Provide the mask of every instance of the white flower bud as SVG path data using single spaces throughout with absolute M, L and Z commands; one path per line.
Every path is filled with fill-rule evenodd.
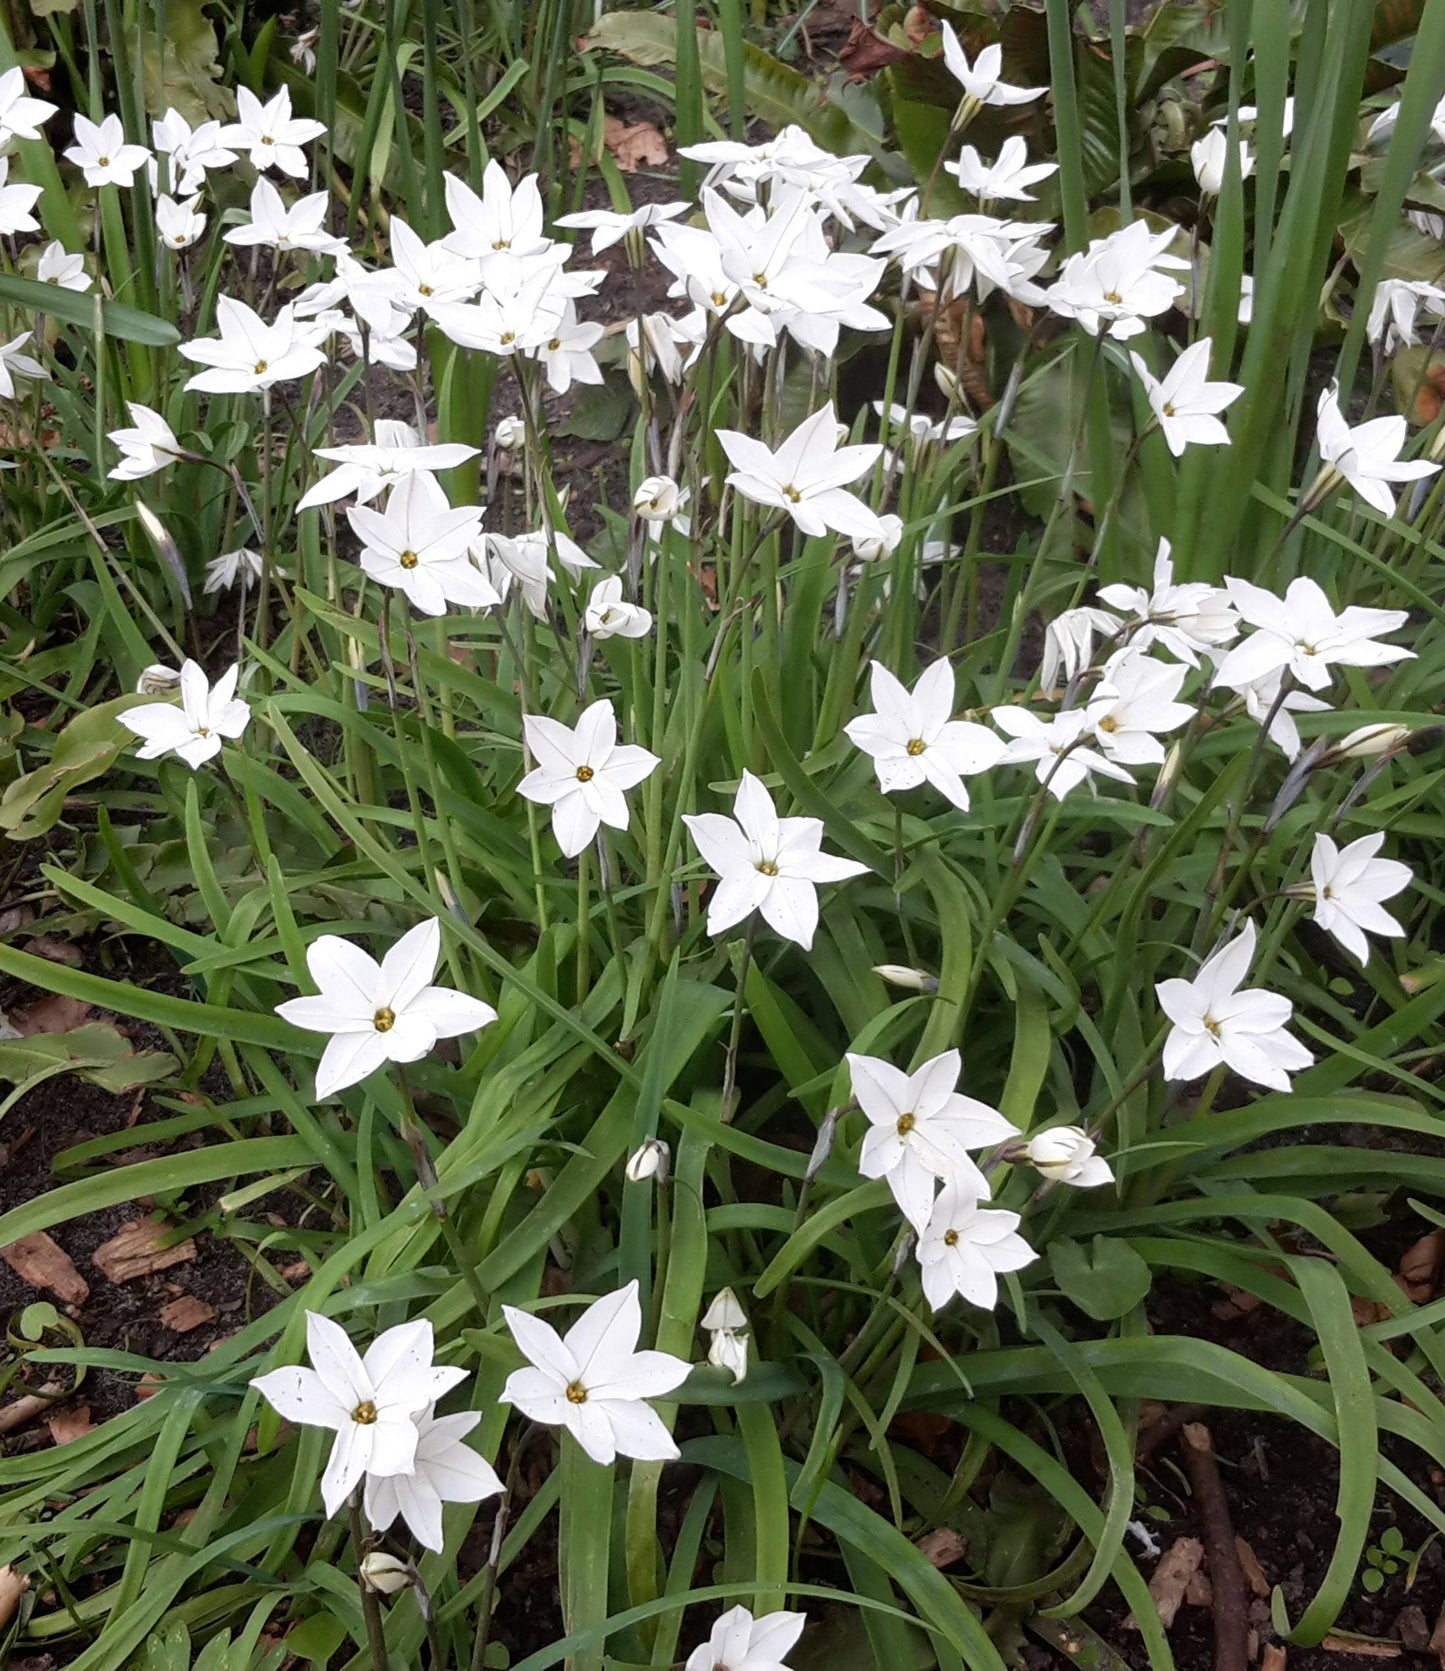
M 518 416 L 513 415 L 504 417 L 497 423 L 494 434 L 497 447 L 504 451 L 514 451 L 524 446 L 526 437 L 526 428 L 524 420 Z
M 413 1580 L 409 1565 L 395 1557 L 380 1551 L 374 1551 L 363 1558 L 360 1564 L 360 1575 L 363 1586 L 373 1592 L 389 1595 L 395 1594 L 411 1585 Z
M 892 555 L 900 543 L 904 530 L 904 525 L 899 517 L 889 512 L 878 518 L 881 535 L 852 539 L 853 554 L 862 562 L 875 562 Z
M 719 1329 L 713 1334 L 708 1353 L 708 1363 L 727 1370 L 732 1374 L 734 1385 L 739 1384 L 745 1379 L 748 1369 L 748 1341 L 746 1336 L 727 1329 Z
M 151 664 L 144 669 L 140 675 L 136 687 L 136 693 L 144 695 L 153 695 L 165 693 L 178 687 L 180 682 L 180 673 L 162 664 Z
M 1409 727 L 1397 724 L 1377 723 L 1356 729 L 1326 751 L 1325 762 L 1333 764 L 1344 760 L 1365 760 L 1396 751 L 1407 742 L 1412 733 Z
M 635 1151 L 626 1164 L 625 1179 L 632 1184 L 654 1178 L 659 1186 L 666 1182 L 670 1167 L 670 1147 L 666 1142 L 656 1138 L 649 1138 Z
M 908 966 L 885 964 L 872 967 L 872 972 L 888 984 L 902 989 L 924 994 L 932 994 L 938 992 L 939 984 L 937 978 L 922 971 Z
M 748 1325 L 747 1317 L 731 1287 L 726 1287 L 717 1294 L 701 1320 L 701 1327 L 710 1331 L 735 1331 L 745 1329 Z
M 633 500 L 633 509 L 639 517 L 648 522 L 664 522 L 675 516 L 684 502 L 685 494 L 677 482 L 664 474 L 647 477 L 639 486 Z
M 935 382 L 945 399 L 952 401 L 958 391 L 959 381 L 957 374 L 941 361 L 935 361 L 933 370 Z
M 1113 1181 L 1113 1172 L 1107 1161 L 1096 1155 L 1094 1142 L 1080 1127 L 1064 1125 L 1041 1132 L 1032 1137 L 1023 1151 L 1031 1163 L 1049 1180 L 1082 1188 L 1097 1187 Z

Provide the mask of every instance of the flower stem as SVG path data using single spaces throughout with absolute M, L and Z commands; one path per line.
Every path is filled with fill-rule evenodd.
M 353 1554 L 357 1567 L 359 1589 L 371 1663 L 374 1671 L 388 1671 L 388 1658 L 384 1623 L 378 1598 L 361 1576 L 360 1567 L 364 1557 L 365 1535 L 362 1519 L 361 1502 L 361 1488 L 357 1487 L 348 1500 L 348 1511 Z
M 758 917 L 755 911 L 749 918 L 738 973 L 736 998 L 725 1065 L 722 1093 L 721 1121 L 729 1123 L 735 1111 L 737 1058 L 739 1049 L 743 1015 L 745 1011 L 745 988 L 752 960 L 753 945 L 757 930 Z
M 412 1154 L 418 1185 L 426 1197 L 462 1279 L 469 1291 L 480 1320 L 484 1322 L 490 1309 L 490 1300 L 477 1275 L 475 1261 L 463 1242 L 446 1202 L 438 1192 L 438 1178 L 416 1112 L 413 1096 L 404 1065 L 397 1062 L 395 1066 L 404 1106 L 401 1134 Z

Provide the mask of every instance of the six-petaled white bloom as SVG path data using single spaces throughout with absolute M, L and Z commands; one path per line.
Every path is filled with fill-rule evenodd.
M 420 1319 L 384 1331 L 361 1356 L 339 1324 L 317 1313 L 307 1311 L 307 1349 L 313 1367 L 290 1365 L 255 1378 L 250 1382 L 287 1421 L 334 1430 L 337 1436 L 321 1483 L 326 1515 L 333 1516 L 363 1479 L 409 1473 L 416 1461 L 419 1433 L 416 1418 L 431 1407 L 435 1400 L 465 1377 L 464 1368 L 435 1366 L 432 1325 Z
M 929 782 L 955 806 L 967 812 L 970 802 L 962 777 L 979 774 L 998 762 L 1006 747 L 996 733 L 977 723 L 951 719 L 956 685 L 953 669 L 947 658 L 939 658 L 920 677 L 911 693 L 879 662 L 872 663 L 871 692 L 875 713 L 852 719 L 843 729 L 856 746 L 872 758 L 880 787 L 886 793 L 899 792 Z
M 1171 1080 L 1193 1080 L 1223 1065 L 1253 1082 L 1281 1091 L 1290 1090 L 1290 1074 L 1310 1065 L 1314 1057 L 1286 1030 L 1294 1009 L 1288 998 L 1259 989 L 1240 989 L 1254 955 L 1257 934 L 1251 919 L 1240 934 L 1220 948 L 1202 965 L 1192 981 L 1174 977 L 1158 983 L 1156 990 L 1161 1007 L 1173 1025 L 1163 1047 L 1164 1076 Z
M 1229 166 L 1229 151 L 1226 132 L 1221 126 L 1214 126 L 1193 143 L 1190 150 L 1190 160 L 1201 192 L 1207 196 L 1218 196 Z M 1247 179 L 1254 171 L 1255 161 L 1245 140 L 1238 140 L 1237 145 L 1239 180 Z
M 655 1350 L 636 1351 L 643 1323 L 636 1280 L 591 1304 L 563 1336 L 541 1319 L 505 1304 L 502 1309 L 511 1333 L 529 1363 L 509 1376 L 500 1399 L 535 1422 L 566 1427 L 593 1462 L 609 1465 L 618 1454 L 641 1460 L 671 1460 L 681 1454 L 661 1420 L 645 1401 L 675 1390 L 689 1374 L 691 1365 L 673 1355 Z
M 0 74 L 0 143 L 9 138 L 31 140 L 40 139 L 40 128 L 59 108 L 47 101 L 31 98 L 26 92 L 25 70 L 17 65 Z
M 719 429 L 716 436 L 734 467 L 726 482 L 752 502 L 784 510 L 806 535 L 816 536 L 832 530 L 854 538 L 878 535 L 878 517 L 865 503 L 845 489 L 874 465 L 882 450 L 878 444 L 839 446 L 837 414 L 830 403 L 799 424 L 774 452 L 761 442 L 734 430 Z
M 981 1207 L 978 1196 L 962 1183 L 950 1181 L 943 1186 L 919 1238 L 917 1252 L 925 1297 L 936 1312 L 957 1295 L 984 1309 L 991 1310 L 997 1305 L 999 1273 L 1018 1271 L 1038 1257 L 1018 1230 L 1022 1219 L 1015 1211 Z
M 184 388 L 219 393 L 258 393 L 280 382 L 293 381 L 310 374 L 326 361 L 326 355 L 316 343 L 314 330 L 295 316 L 294 304 L 285 304 L 269 324 L 246 304 L 223 294 L 216 302 L 217 337 L 181 342 L 179 353 L 206 368 L 189 378 Z
M 527 747 L 538 763 L 518 784 L 518 792 L 530 801 L 550 806 L 553 832 L 564 855 L 570 858 L 582 852 L 603 824 L 619 831 L 628 827 L 629 813 L 624 792 L 646 779 L 660 762 L 653 753 L 636 745 L 618 744 L 616 714 L 610 699 L 602 698 L 584 710 L 573 728 L 541 715 L 525 715 L 523 721 Z
M 595 255 L 623 240 L 629 232 L 636 232 L 676 218 L 689 210 L 691 204 L 681 201 L 644 204 L 627 213 L 604 210 L 585 210 L 558 217 L 555 224 L 562 227 L 591 231 L 591 251 Z
M 316 448 L 316 456 L 339 466 L 317 482 L 297 502 L 298 511 L 352 497 L 360 505 L 368 504 L 415 472 L 433 473 L 455 468 L 477 455 L 480 449 L 467 443 L 424 443 L 414 427 L 398 420 L 376 419 L 374 441 Z
M 707 924 L 709 933 L 719 935 L 756 911 L 777 933 L 809 950 L 818 922 L 817 886 L 866 873 L 866 865 L 822 852 L 823 821 L 815 818 L 779 818 L 766 785 L 745 769 L 735 797 L 733 818 L 718 814 L 684 815 L 684 820 L 702 857 L 718 872 L 719 879 L 709 898 Z
M 1156 380 L 1138 354 L 1130 352 L 1131 362 L 1145 390 L 1149 405 L 1172 454 L 1179 458 L 1189 445 L 1228 445 L 1231 437 L 1217 415 L 1245 393 L 1244 386 L 1223 380 L 1211 382 L 1208 378 L 1212 341 L 1202 337 L 1179 355 L 1162 380 Z
M 1399 861 L 1377 857 L 1386 837 L 1383 830 L 1363 837 L 1341 848 L 1325 833 L 1316 834 L 1311 859 L 1315 921 L 1364 965 L 1369 957 L 1366 931 L 1389 937 L 1403 937 L 1403 926 L 1382 907 L 1381 901 L 1394 897 L 1414 881 L 1411 867 Z
M 40 227 L 32 212 L 41 195 L 42 187 L 23 183 L 8 184 L 9 157 L 0 156 L 0 234 L 7 235 L 37 231 Z
M 107 437 L 122 451 L 121 462 L 107 474 L 110 480 L 139 480 L 169 466 L 187 456 L 170 427 L 159 413 L 137 402 L 128 401 L 127 405 L 134 427 L 109 432 Z
M 1019 135 L 1012 135 L 1005 141 L 995 162 L 987 165 L 973 146 L 963 145 L 958 162 L 944 162 L 944 168 L 958 179 L 961 188 L 985 203 L 1001 200 L 1034 201 L 1033 194 L 1026 188 L 1057 173 L 1059 164 L 1050 162 L 1029 164 L 1026 141 Z
M 1035 776 L 1055 798 L 1060 800 L 1097 774 L 1125 782 L 1134 781 L 1127 769 L 1088 744 L 1098 739 L 1087 709 L 1068 709 L 1045 719 L 1028 709 L 1007 704 L 992 711 L 992 719 L 1011 739 L 1000 758 L 1001 763 L 1035 763 Z
M 1389 484 L 1422 479 L 1439 471 L 1440 464 L 1426 459 L 1402 460 L 1399 456 L 1408 439 L 1407 419 L 1400 415 L 1379 417 L 1353 427 L 1347 424 L 1339 405 L 1337 389 L 1332 385 L 1322 391 L 1317 404 L 1317 440 L 1322 460 L 1321 477 L 1306 497 L 1306 503 L 1314 502 L 1333 485 L 1346 481 L 1359 497 L 1386 516 L 1393 515 L 1397 504 Z
M 904 1216 L 920 1233 L 930 1220 L 937 1182 L 955 1182 L 977 1197 L 989 1196 L 989 1184 L 968 1151 L 997 1145 L 1020 1134 L 999 1111 L 956 1090 L 963 1061 L 955 1048 L 925 1062 L 913 1074 L 906 1074 L 885 1060 L 855 1053 L 846 1054 L 854 1096 L 871 1124 L 860 1151 L 859 1170 L 866 1178 L 885 1178 Z
M 1096 1145 L 1086 1132 L 1076 1126 L 1060 1126 L 1032 1135 L 1022 1151 L 1030 1163 L 1046 1178 L 1053 1182 L 1080 1188 L 1098 1187 L 1113 1181 L 1114 1175 L 1108 1162 L 1096 1153 Z
M 245 86 L 236 89 L 238 120 L 222 129 L 217 137 L 220 145 L 246 151 L 253 167 L 259 170 L 275 167 L 293 178 L 302 179 L 307 171 L 307 162 L 302 146 L 325 133 L 325 124 L 313 119 L 292 117 L 290 90 L 283 86 L 265 105 Z
M 1223 684 L 1239 686 L 1285 669 L 1307 689 L 1318 691 L 1332 683 L 1332 666 L 1381 667 L 1416 656 L 1410 649 L 1378 642 L 1378 635 L 1399 629 L 1408 619 L 1406 611 L 1350 606 L 1336 614 L 1319 584 L 1305 575 L 1291 581 L 1283 599 L 1262 587 L 1231 577 L 1225 581 L 1237 613 L 1256 630 L 1227 653 L 1217 675 Z
M 380 964 L 355 944 L 337 935 L 322 935 L 307 947 L 307 969 L 319 993 L 284 1001 L 276 1013 L 300 1028 L 330 1035 L 317 1070 L 316 1093 L 318 1101 L 359 1082 L 387 1061 L 407 1064 L 422 1059 L 441 1040 L 476 1031 L 497 1019 L 492 1006 L 457 991 L 432 984 L 441 951 L 440 922 L 433 917 L 411 929 L 388 950 Z
M 1188 672 L 1186 665 L 1165 663 L 1128 646 L 1110 658 L 1085 710 L 1090 727 L 1108 759 L 1125 765 L 1162 764 L 1166 755 L 1158 737 L 1179 728 L 1194 717 L 1195 708 L 1176 699 Z
M 179 677 L 182 704 L 155 703 L 122 711 L 118 719 L 145 742 L 137 752 L 138 758 L 151 760 L 172 752 L 194 770 L 220 752 L 223 740 L 240 738 L 250 720 L 251 706 L 235 696 L 240 666 L 234 666 L 211 687 L 201 666 L 189 659 L 183 662 Z
M 480 536 L 480 512 L 474 507 L 452 508 L 436 478 L 421 470 L 404 475 L 391 492 L 384 512 L 367 505 L 348 506 L 347 516 L 362 545 L 360 563 L 365 572 L 381 584 L 399 589 L 419 611 L 436 617 L 445 613 L 448 603 L 487 609 L 500 602 L 500 595 L 486 575 L 472 562 L 468 552 Z
M 474 1503 L 501 1493 L 505 1487 L 490 1464 L 463 1441 L 481 1421 L 481 1412 L 471 1411 L 437 1417 L 430 1406 L 415 1417 L 417 1435 L 412 1467 L 402 1472 L 384 1474 L 367 1470 L 363 1503 L 366 1519 L 375 1531 L 384 1532 L 400 1517 L 423 1547 L 439 1553 L 444 1549 L 442 1510 L 445 1503 Z
M 1018 87 L 1002 82 L 1002 47 L 996 43 L 983 47 L 971 65 L 956 34 L 948 22 L 940 21 L 942 55 L 947 69 L 963 89 L 964 99 L 960 110 L 988 105 L 1004 107 L 1033 102 L 1049 90 L 1045 87 Z
M 37 262 L 36 277 L 39 281 L 54 284 L 61 288 L 79 292 L 89 291 L 94 281 L 85 269 L 84 255 L 68 253 L 61 242 L 54 240 L 46 245 Z
M 1192 667 L 1199 667 L 1201 654 L 1228 644 L 1238 636 L 1238 618 L 1226 590 L 1201 582 L 1175 582 L 1170 542 L 1161 538 L 1156 554 L 1152 589 L 1118 583 L 1100 588 L 1100 598 L 1127 615 L 1123 628 L 1131 647 L 1144 651 L 1157 645 Z
M 65 157 L 79 167 L 87 184 L 93 186 L 130 184 L 136 172 L 150 160 L 150 153 L 145 146 L 126 142 L 121 118 L 114 114 L 106 115 L 98 124 L 77 113 L 74 118 L 74 144 L 64 152 Z
M 158 197 L 155 206 L 156 226 L 165 244 L 171 249 L 185 250 L 198 241 L 205 231 L 206 218 L 198 209 L 201 196 L 197 193 L 181 201 L 164 194 Z
M 707 1640 L 694 1649 L 686 1663 L 683 1671 L 788 1671 L 783 1659 L 796 1643 L 806 1623 L 806 1615 L 780 1610 L 756 1619 L 746 1607 L 737 1606 L 723 1613 L 713 1627 Z

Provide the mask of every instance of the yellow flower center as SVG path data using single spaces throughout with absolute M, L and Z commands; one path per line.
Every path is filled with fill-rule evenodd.
M 1166 402 L 1163 407 L 1163 415 L 1167 417 L 1171 417 L 1175 416 L 1175 408 L 1172 402 Z
M 378 1413 L 375 1405 L 371 1400 L 366 1400 L 357 1405 L 352 1412 L 352 1420 L 361 1425 L 374 1425 L 378 1419 Z
M 566 1387 L 566 1397 L 569 1402 L 575 1405 L 586 1403 L 588 1397 L 587 1390 L 580 1381 L 574 1381 Z
M 509 240 L 499 239 L 493 242 L 492 247 L 494 251 L 501 251 L 510 247 Z
M 1218 1038 L 1221 1032 L 1221 1024 L 1211 1016 L 1206 1015 L 1203 1020 L 1203 1024 L 1206 1030 L 1212 1036 Z
M 578 767 L 576 771 L 576 775 L 577 781 L 585 784 L 591 781 L 594 776 L 594 769 L 589 765 L 584 764 Z
M 407 570 L 412 570 L 417 566 L 419 560 L 417 555 L 412 549 L 406 549 L 401 552 L 398 559 L 400 566 Z
M 197 729 L 197 735 L 204 737 L 211 735 L 208 727 L 204 726 L 199 726 Z
M 396 1017 L 394 1011 L 388 1007 L 382 1007 L 377 1009 L 374 1015 L 374 1027 L 376 1031 L 383 1033 L 390 1031 L 394 1025 Z
M 794 486 L 790 485 L 782 488 L 783 496 L 791 502 L 796 503 L 800 502 L 802 497 L 801 493 Z
M 756 865 L 756 870 L 763 875 L 770 877 L 776 877 L 779 873 L 777 865 L 770 860 L 759 860 Z
M 922 738 L 915 737 L 909 740 L 906 745 L 906 753 L 911 757 L 918 757 L 924 753 L 927 745 Z
M 418 285 L 418 292 L 423 296 L 429 297 L 433 295 L 433 288 L 425 284 Z
M 722 307 L 726 305 L 728 299 L 726 293 L 718 291 L 714 291 L 711 295 L 712 304 L 716 307 Z
M 912 1112 L 906 1112 L 898 1117 L 896 1124 L 897 1135 L 904 1138 L 916 1127 L 916 1115 Z
M 106 167 L 110 166 L 110 157 L 103 156 L 98 159 L 99 167 Z
M 1105 300 L 1113 304 L 1117 305 L 1122 302 L 1122 295 L 1118 292 L 1113 290 L 1105 292 Z
M 1111 733 L 1117 730 L 1118 722 L 1113 716 L 1105 716 L 1099 723 L 1099 729 Z
M 259 360 L 254 367 L 254 373 L 257 375 L 263 375 L 268 369 L 268 362 L 265 360 Z
M 509 331 L 503 334 L 499 339 L 502 344 L 511 344 L 515 339 L 515 334 Z
M 959 1238 L 957 1230 L 951 1228 L 945 1232 L 943 1239 L 945 1245 L 951 1248 L 957 1245 Z
M 272 135 L 263 135 L 261 138 L 261 144 L 268 146 L 272 146 L 276 143 Z

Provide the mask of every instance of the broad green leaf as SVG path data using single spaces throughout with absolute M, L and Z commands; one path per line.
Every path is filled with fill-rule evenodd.
M 1125 1241 L 1097 1234 L 1089 1247 L 1069 1237 L 1055 1238 L 1048 1247 L 1051 1272 L 1065 1296 L 1098 1321 L 1109 1321 L 1123 1316 L 1144 1298 L 1152 1284 L 1149 1266 Z

